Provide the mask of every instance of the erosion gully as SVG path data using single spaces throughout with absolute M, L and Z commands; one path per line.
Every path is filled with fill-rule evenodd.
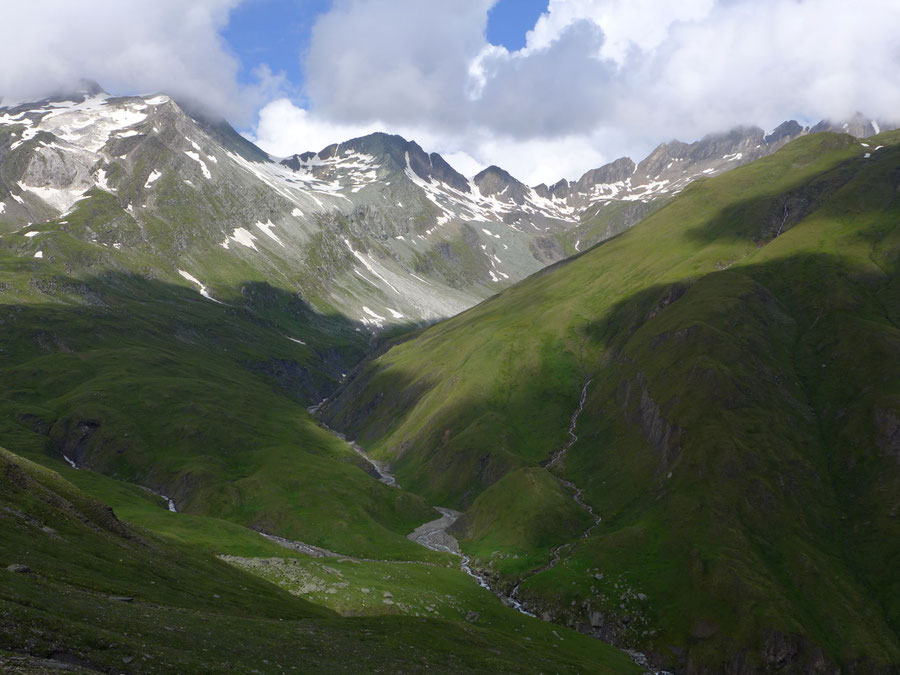
M 448 553 L 460 557 L 460 568 L 480 586 L 490 591 L 506 605 L 530 617 L 536 617 L 517 596 L 522 582 L 535 575 L 553 568 L 561 560 L 563 552 L 572 547 L 576 542 L 569 542 L 551 550 L 551 560 L 545 565 L 535 569 L 524 575 L 508 594 L 493 585 L 489 576 L 473 568 L 471 558 L 460 549 L 458 542 L 447 530 L 455 523 L 462 514 L 452 509 L 435 506 L 441 517 L 420 526 L 408 535 L 409 539 L 431 550 Z M 568 429 L 569 439 L 564 446 L 553 452 L 548 460 L 541 465 L 548 471 L 559 466 L 569 450 L 578 440 L 575 430 L 586 401 L 588 389 L 594 379 L 590 377 L 582 387 L 578 404 L 571 417 Z M 381 482 L 394 487 L 400 487 L 386 464 L 370 458 L 360 446 L 340 433 L 329 429 L 334 434 L 343 440 L 373 468 L 373 472 Z M 589 514 L 593 522 L 582 534 L 578 540 L 586 540 L 601 521 L 601 517 L 584 501 L 583 490 L 570 481 L 552 474 L 572 495 L 572 499 L 578 506 Z M 649 669 L 648 661 L 645 655 L 632 650 L 624 650 L 638 666 Z M 293 547 L 298 545 L 311 549 L 317 548 L 297 542 L 284 541 L 282 545 Z M 314 415 L 322 404 L 309 408 Z M 322 555 L 318 550 L 312 555 Z M 277 536 L 268 538 L 278 541 Z M 327 555 L 338 555 L 322 551 Z

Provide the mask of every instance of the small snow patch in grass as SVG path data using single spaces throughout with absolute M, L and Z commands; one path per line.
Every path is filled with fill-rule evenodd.
M 308 344 L 303 341 L 289 336 L 285 336 L 287 339 L 291 341 L 299 344 L 305 346 Z
M 266 223 L 258 222 L 255 224 L 257 228 L 264 232 L 267 236 L 275 241 L 283 248 L 285 248 L 285 244 L 281 241 L 279 237 L 270 230 L 276 226 L 269 219 Z
M 375 319 L 379 321 L 384 321 L 386 318 L 379 315 L 367 307 L 363 305 L 363 311 L 370 316 Z
M 230 237 L 226 238 L 226 242 L 222 245 L 227 249 L 228 238 L 244 246 L 252 249 L 258 252 L 258 250 L 254 243 L 253 243 L 257 238 L 249 231 L 243 228 L 236 228 Z
M 298 208 L 294 208 L 291 213 L 292 216 L 297 217 L 303 217 L 303 212 Z
M 218 304 L 224 304 L 209 295 L 207 291 L 205 286 L 198 280 L 186 271 L 182 270 L 178 270 L 178 273 L 185 279 L 190 282 L 195 284 L 199 287 L 199 291 L 202 296 Z
M 109 186 L 108 182 L 108 178 L 105 169 L 100 168 L 97 172 L 96 176 L 97 182 L 97 186 L 102 189 L 107 191 L 114 192 L 114 190 Z
M 40 259 L 43 258 L 43 252 L 40 250 L 34 254 L 34 258 Z
M 404 318 L 404 315 L 397 311 L 389 307 L 385 308 L 391 313 L 394 318 L 400 319 Z
M 150 188 L 153 183 L 160 178 L 162 174 L 158 170 L 153 170 L 149 176 L 144 186 L 145 190 L 146 189 Z
M 38 231 L 29 231 L 24 234 L 24 236 L 29 238 L 37 235 L 41 233 Z

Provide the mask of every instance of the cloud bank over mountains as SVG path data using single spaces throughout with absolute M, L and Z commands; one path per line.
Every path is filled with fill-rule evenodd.
M 857 110 L 886 121 L 900 116 L 900 4 L 892 0 L 684 0 L 551 0 L 518 52 L 487 43 L 485 32 L 492 0 L 337 0 L 316 20 L 304 58 L 303 104 L 279 95 L 279 77 L 260 71 L 257 85 L 241 88 L 236 79 L 239 64 L 218 35 L 237 0 L 147 3 L 87 1 L 72 10 L 67 2 L 39 2 L 42 15 L 58 18 L 37 22 L 35 9 L 19 8 L 11 11 L 17 29 L 11 29 L 13 61 L 0 75 L 0 91 L 13 94 L 73 75 L 94 77 L 109 87 L 188 93 L 241 124 L 249 108 L 258 108 L 258 122 L 249 133 L 267 151 L 281 155 L 309 150 L 377 129 L 401 133 L 447 156 L 466 172 L 494 162 L 530 183 L 573 176 L 622 154 L 641 155 L 661 141 L 677 137 L 687 140 L 747 122 L 771 126 L 792 117 L 807 121 L 851 116 Z
M 161 92 L 204 105 L 239 125 L 251 124 L 258 107 L 280 95 L 279 78 L 265 69 L 258 71 L 255 85 L 243 86 L 237 82 L 241 64 L 221 37 L 220 32 L 228 23 L 230 13 L 243 0 L 155 0 L 148 2 L 137 0 L 35 0 L 8 3 L 3 7 L 0 28 L 3 56 L 0 60 L 0 97 L 3 105 L 35 99 L 70 88 L 82 78 L 94 79 L 109 91 L 122 94 Z
M 691 140 L 707 132 L 749 123 L 773 125 L 787 118 L 844 118 L 859 110 L 888 120 L 900 112 L 900 89 L 895 74 L 900 66 L 900 4 L 886 0 L 851 3 L 835 0 L 688 0 L 676 4 L 658 0 L 552 0 L 517 53 L 486 43 L 484 35 L 490 0 L 422 3 L 418 0 L 344 0 L 317 21 L 306 62 L 310 133 L 324 121 L 337 127 L 326 131 L 338 138 L 341 124 L 430 130 L 435 146 L 471 155 L 475 164 L 498 163 L 530 182 L 573 176 L 621 154 L 643 154 L 660 141 L 679 137 Z M 258 139 L 271 149 L 279 149 L 285 102 L 262 112 Z

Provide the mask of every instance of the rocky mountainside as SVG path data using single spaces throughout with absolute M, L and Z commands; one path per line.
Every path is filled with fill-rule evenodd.
M 626 229 L 695 179 L 716 174 L 769 153 L 807 130 L 788 122 L 766 136 L 761 129 L 740 129 L 690 144 L 675 142 L 661 145 L 637 166 L 627 157 L 587 173 L 577 181 L 528 187 L 498 167 L 490 167 L 468 180 L 436 153 L 428 154 L 414 142 L 380 133 L 282 159 L 269 157 L 223 122 L 211 122 L 163 95 L 115 98 L 92 86 L 74 94 L 0 111 L 0 233 L 8 240 L 29 237 L 23 255 L 63 259 L 68 268 L 79 265 L 60 241 L 71 236 L 112 265 L 192 287 L 210 301 L 221 301 L 247 281 L 264 281 L 294 292 L 319 313 L 338 312 L 365 330 L 448 317 L 550 264 Z

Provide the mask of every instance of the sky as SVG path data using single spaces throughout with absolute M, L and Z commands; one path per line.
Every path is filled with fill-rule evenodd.
M 89 77 L 114 94 L 162 92 L 200 104 L 222 116 L 271 154 L 281 156 L 311 150 L 377 130 L 400 134 L 443 156 L 467 176 L 495 163 L 529 184 L 577 178 L 584 172 L 625 154 L 639 160 L 659 143 L 676 138 L 689 141 L 745 123 L 771 128 L 787 118 L 810 124 L 823 118 L 843 119 L 858 111 L 887 122 L 900 117 L 900 1 L 894 0 L 507 0 L 153 0 L 34 0 L 5 7 L 0 33 L 5 55 L 0 64 L 0 96 L 4 103 L 40 98 Z

